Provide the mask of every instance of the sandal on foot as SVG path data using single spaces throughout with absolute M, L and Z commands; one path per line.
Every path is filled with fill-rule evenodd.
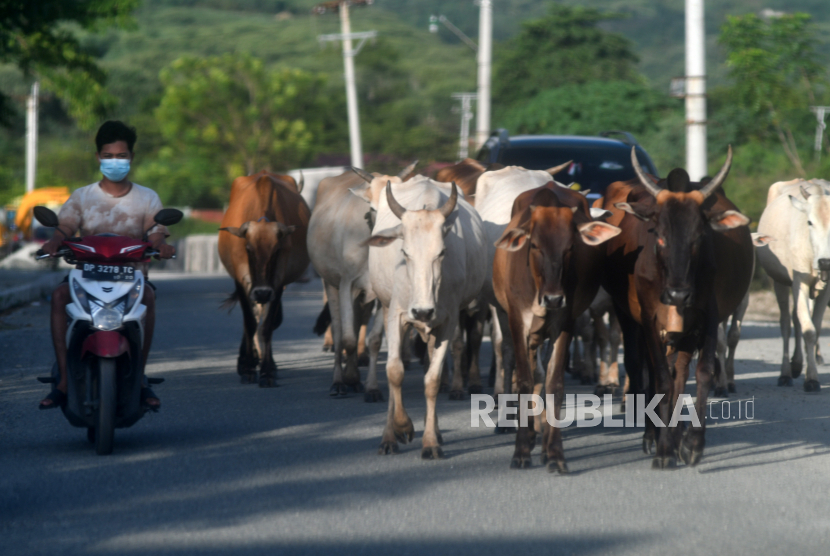
M 66 402 L 67 398 L 66 394 L 58 389 L 54 389 L 40 402 L 39 407 L 40 410 L 46 410 L 64 406 Z M 43 404 L 48 399 L 51 403 L 47 404 Z
M 157 413 L 161 405 L 160 400 L 150 387 L 143 387 L 140 392 L 140 397 L 142 406 Z M 159 400 L 159 404 L 150 404 L 146 402 L 151 399 Z

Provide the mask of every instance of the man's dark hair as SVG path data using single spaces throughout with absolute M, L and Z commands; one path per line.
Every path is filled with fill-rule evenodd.
M 101 152 L 104 145 L 113 143 L 119 141 L 126 141 L 129 151 L 132 152 L 137 138 L 135 128 L 128 126 L 120 121 L 106 121 L 99 129 L 96 135 L 95 142 L 96 142 L 97 152 Z

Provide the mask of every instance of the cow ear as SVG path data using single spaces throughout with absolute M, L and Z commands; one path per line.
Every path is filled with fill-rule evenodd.
M 762 247 L 774 241 L 774 237 L 759 233 L 753 233 L 751 234 L 753 245 L 756 247 Z
M 278 222 L 278 237 L 286 237 L 292 233 L 296 230 L 296 226 L 292 225 L 285 225 Z
M 793 207 L 801 212 L 806 213 L 808 212 L 807 204 L 803 200 L 793 196 L 789 194 L 789 198 Z
M 529 233 L 524 228 L 512 228 L 505 231 L 495 244 L 496 248 L 500 248 L 509 251 L 516 251 L 522 248 L 529 237 Z
M 442 231 L 443 236 L 446 236 L 449 232 L 454 224 L 458 216 L 459 211 L 453 211 L 445 220 Z
M 708 217 L 710 227 L 717 231 L 723 231 L 747 225 L 750 223 L 750 219 L 736 210 L 727 210 L 727 211 L 716 213 Z
M 633 203 L 622 202 L 613 204 L 616 208 L 634 216 L 643 221 L 649 221 L 654 215 L 654 210 L 653 206 L 635 202 Z
M 613 212 L 600 208 L 595 208 L 593 207 L 589 209 L 591 218 L 595 220 L 602 218 L 606 218 L 612 216 Z
M 621 229 L 617 227 L 604 222 L 588 222 L 577 226 L 583 241 L 587 244 L 593 246 L 599 245 L 621 233 Z
M 371 203 L 369 184 L 365 183 L 361 186 L 356 187 L 352 188 L 349 188 L 349 192 L 367 203 Z
M 366 245 L 376 247 L 384 247 L 399 239 L 403 239 L 402 224 L 395 227 L 386 229 L 374 234 L 363 243 Z
M 237 237 L 241 238 L 245 238 L 248 228 L 248 221 L 239 227 L 226 227 L 220 228 L 220 231 L 226 231 L 231 234 Z

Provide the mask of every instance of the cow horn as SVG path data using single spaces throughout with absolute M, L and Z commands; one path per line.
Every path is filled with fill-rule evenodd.
M 699 190 L 704 199 L 708 197 L 711 193 L 725 181 L 731 167 L 732 159 L 732 149 L 729 144 L 726 160 L 723 166 L 716 176 L 707 184 Z
M 553 176 L 563 170 L 570 165 L 573 161 L 574 160 L 570 160 L 558 166 L 557 166 L 549 168 L 545 171 L 551 175 L 552 176 Z
M 372 182 L 375 177 L 364 170 L 356 167 L 351 167 L 351 170 L 362 178 L 368 183 Z
M 449 216 L 456 207 L 458 195 L 456 183 L 453 180 L 452 185 L 452 192 L 447 202 L 445 203 L 438 209 L 442 215 L 446 220 Z
M 406 210 L 403 206 L 399 204 L 393 195 L 391 185 L 391 181 L 388 180 L 386 189 L 388 205 L 395 216 L 401 219 Z
M 662 189 L 653 182 L 646 174 L 641 167 L 637 158 L 635 146 L 631 148 L 631 159 L 633 167 L 642 185 L 655 197 L 659 195 Z
M 402 170 L 398 175 L 399 178 L 403 180 L 404 178 L 414 171 L 414 169 L 418 163 L 419 161 L 417 158 L 416 160 Z

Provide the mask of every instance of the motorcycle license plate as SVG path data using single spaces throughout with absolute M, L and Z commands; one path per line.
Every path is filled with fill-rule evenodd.
M 83 263 L 82 268 L 82 276 L 87 279 L 103 281 L 133 281 L 135 278 L 135 270 L 132 266 L 99 264 L 91 263 Z

